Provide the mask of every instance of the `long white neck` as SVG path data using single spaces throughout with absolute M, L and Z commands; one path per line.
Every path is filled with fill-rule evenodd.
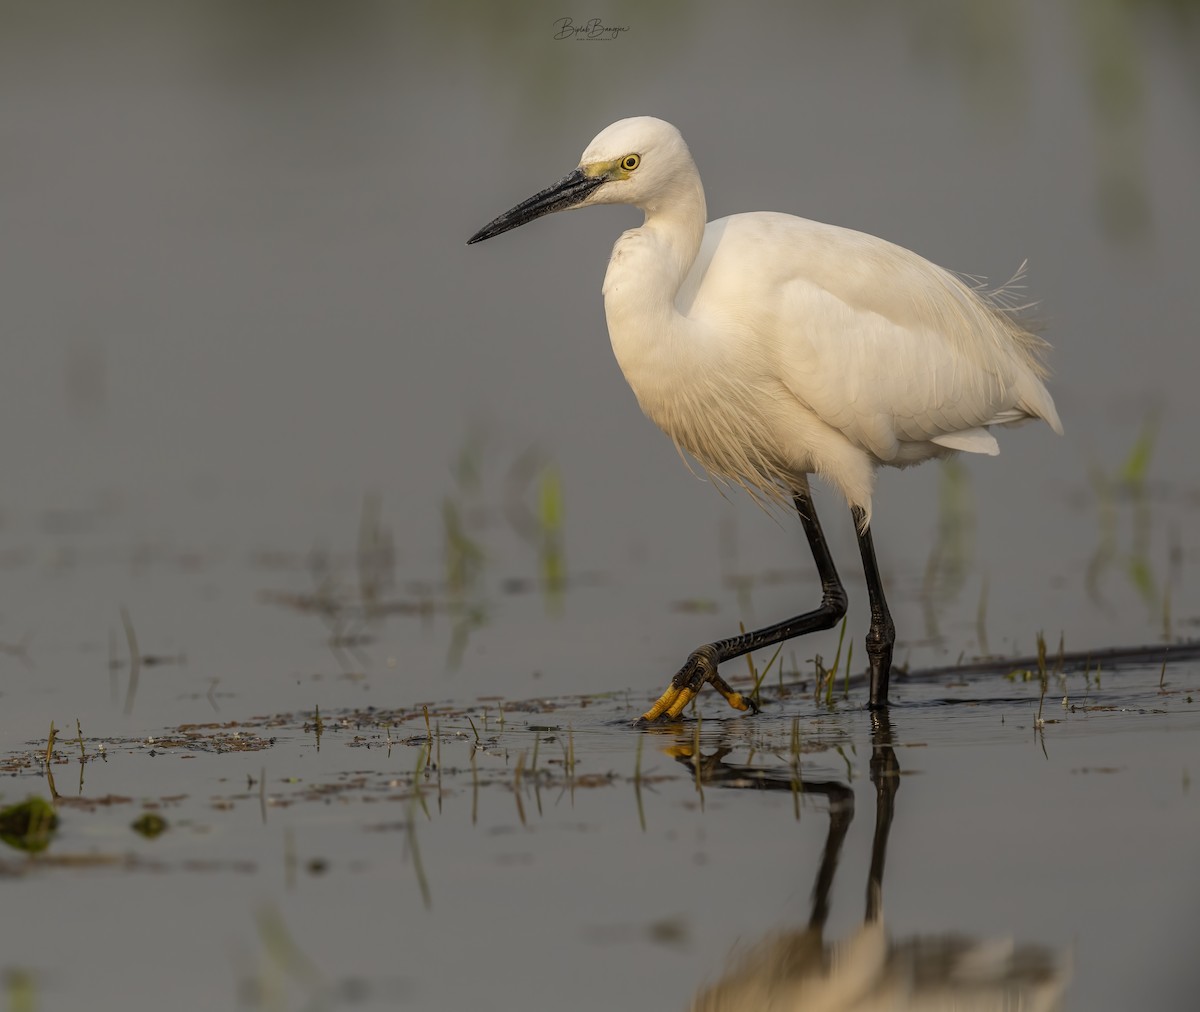
M 637 375 L 639 368 L 686 334 L 687 322 L 677 309 L 676 296 L 694 263 L 702 241 L 706 223 L 706 204 L 699 174 L 692 165 L 690 171 L 677 176 L 669 192 L 644 204 L 645 220 L 641 227 L 624 233 L 614 246 L 604 282 L 605 309 L 614 352 L 629 382 L 641 398 Z

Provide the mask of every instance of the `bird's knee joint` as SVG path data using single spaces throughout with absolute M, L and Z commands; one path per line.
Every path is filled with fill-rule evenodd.
M 885 651 L 891 651 L 895 641 L 895 631 L 894 626 L 890 620 L 879 625 L 873 624 L 866 637 L 866 645 L 869 652 L 877 653 Z
M 830 614 L 831 624 L 835 624 L 844 618 L 848 609 L 848 599 L 843 589 L 839 586 L 825 588 L 823 593 L 822 608 Z

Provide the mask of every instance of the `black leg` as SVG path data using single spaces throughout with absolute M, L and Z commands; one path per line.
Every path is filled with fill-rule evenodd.
M 865 516 L 860 508 L 854 507 L 852 511 L 867 584 L 871 610 L 871 624 L 866 639 L 866 646 L 870 664 L 870 684 L 869 707 L 874 710 L 888 706 L 888 686 L 895 634 L 894 626 L 886 601 L 875 555 L 870 529 L 863 530 L 862 526 Z
M 833 628 L 846 613 L 847 599 L 814 508 L 809 490 L 805 488 L 794 496 L 795 505 L 806 534 L 821 580 L 823 601 L 818 608 L 765 628 L 704 645 L 693 652 L 654 706 L 642 716 L 642 721 L 652 721 L 664 716 L 674 720 L 707 681 L 711 683 L 733 707 L 744 710 L 752 707 L 752 703 L 729 686 L 718 674 L 718 664 L 757 649 L 812 632 Z

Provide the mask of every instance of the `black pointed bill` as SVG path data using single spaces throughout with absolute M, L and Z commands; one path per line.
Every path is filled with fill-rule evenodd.
M 547 214 L 566 209 L 580 204 L 596 189 L 607 180 L 603 174 L 589 176 L 577 168 L 561 180 L 524 201 L 498 217 L 483 227 L 468 240 L 469 245 L 498 235 L 532 221 Z

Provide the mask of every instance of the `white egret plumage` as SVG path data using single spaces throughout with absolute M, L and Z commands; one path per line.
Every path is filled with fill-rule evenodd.
M 870 527 L 875 471 L 881 465 L 903 467 L 956 452 L 999 453 L 990 427 L 1040 418 L 1062 433 L 1040 358 L 1046 346 L 1000 301 L 905 248 L 863 233 L 775 212 L 745 212 L 707 223 L 703 186 L 689 150 L 676 127 L 654 117 L 638 117 L 616 121 L 590 142 L 574 172 L 489 223 L 467 241 L 477 243 L 557 210 L 601 204 L 631 204 L 646 213 L 643 225 L 625 232 L 614 245 L 603 289 L 609 333 L 618 362 L 645 413 L 710 473 L 772 501 L 794 501 L 821 577 L 823 595 L 820 607 L 770 627 L 704 645 L 693 652 L 645 719 L 674 718 L 708 681 L 737 709 L 750 709 L 750 700 L 730 688 L 718 674 L 719 663 L 764 646 L 837 624 L 846 612 L 846 598 L 812 503 L 808 476 L 815 473 L 843 494 L 853 513 L 872 608 L 868 644 L 871 708 L 886 706 L 894 632 L 876 562 Z

